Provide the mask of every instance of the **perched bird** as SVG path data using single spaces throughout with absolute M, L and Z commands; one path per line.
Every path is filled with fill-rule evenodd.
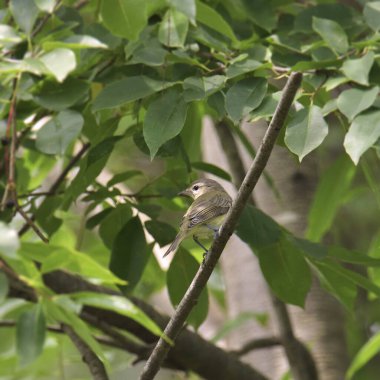
M 175 253 L 182 241 L 188 237 L 192 236 L 195 242 L 205 250 L 205 254 L 208 251 L 198 239 L 203 238 L 216 237 L 228 211 L 232 203 L 232 199 L 218 182 L 210 179 L 199 179 L 194 182 L 185 190 L 178 195 L 191 197 L 194 201 L 184 215 L 180 225 L 180 230 L 175 239 L 165 253 L 163 257 L 167 256 L 171 252 Z

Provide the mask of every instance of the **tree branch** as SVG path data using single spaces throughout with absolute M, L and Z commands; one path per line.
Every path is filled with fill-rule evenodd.
M 226 244 L 233 232 L 240 216 L 252 192 L 266 165 L 278 135 L 284 123 L 302 79 L 302 74 L 297 72 L 291 74 L 283 91 L 282 96 L 255 158 L 244 180 L 221 228 L 219 236 L 215 239 L 209 251 L 203 264 L 199 269 L 192 282 L 164 331 L 167 337 L 174 341 L 179 334 L 188 316 L 195 305 L 211 274 L 216 265 L 221 254 Z M 140 377 L 140 380 L 150 380 L 154 378 L 169 350 L 171 346 L 161 337 L 146 364 Z M 261 373 L 256 372 L 252 380 L 266 378 Z
M 62 329 L 69 337 L 77 348 L 80 353 L 81 353 L 83 361 L 87 364 L 92 375 L 94 380 L 109 380 L 108 376 L 105 370 L 104 364 L 102 362 L 86 343 L 81 339 L 69 325 L 62 324 Z
M 276 337 L 268 337 L 266 338 L 256 339 L 249 341 L 240 348 L 236 350 L 230 351 L 234 354 L 238 356 L 242 356 L 254 350 L 265 348 L 274 347 L 281 345 L 282 345 L 280 338 Z
M 191 371 L 208 380 L 227 380 L 234 379 L 249 380 L 254 378 L 256 372 L 248 365 L 240 361 L 237 356 L 225 351 L 204 339 L 197 334 L 185 328 L 177 339 L 176 344 L 170 352 L 167 359 L 164 363 L 165 367 L 185 371 Z M 112 328 L 121 329 L 135 336 L 149 347 L 156 342 L 157 337 L 147 330 L 140 324 L 129 318 L 111 311 L 93 307 L 84 307 L 81 317 L 88 322 L 92 323 L 84 316 L 88 313 Z M 57 294 L 68 294 L 83 291 L 87 291 L 113 295 L 120 295 L 120 293 L 109 288 L 91 284 L 79 276 L 60 270 L 44 274 L 44 283 Z M 33 289 L 19 279 L 4 271 L 10 281 L 10 296 L 23 298 L 33 302 L 37 301 Z M 160 314 L 150 305 L 134 297 L 129 297 L 130 300 L 163 329 L 167 325 L 169 318 Z M 101 330 L 108 335 L 105 329 Z

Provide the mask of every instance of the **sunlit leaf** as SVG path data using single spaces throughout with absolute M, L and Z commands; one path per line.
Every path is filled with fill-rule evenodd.
M 361 58 L 355 59 L 348 59 L 343 63 L 342 67 L 342 71 L 348 79 L 360 84 L 365 85 L 369 85 L 368 79 L 369 73 L 371 69 L 374 62 L 374 53 L 371 51 L 365 55 Z
M 346 90 L 342 92 L 339 96 L 337 100 L 337 104 L 340 111 L 350 120 L 366 109 L 372 106 L 376 99 L 379 92 L 379 88 L 377 86 L 367 90 L 353 89 Z
M 322 38 L 331 49 L 340 54 L 344 53 L 348 50 L 349 46 L 347 36 L 344 30 L 337 22 L 327 19 L 313 17 L 313 28 Z
M 64 154 L 67 148 L 79 134 L 83 126 L 84 122 L 82 115 L 76 111 L 66 110 L 61 112 L 49 121 L 38 131 L 36 141 L 36 147 L 42 152 L 48 154 Z
M 304 108 L 297 112 L 294 118 L 288 123 L 285 135 L 285 142 L 289 149 L 298 156 L 300 161 L 308 154 L 320 145 L 328 134 L 328 126 L 323 117 L 321 109 L 314 105 L 312 105 L 308 108 Z
M 344 147 L 354 163 L 357 165 L 362 154 L 366 151 L 377 141 L 380 136 L 380 111 L 374 111 L 368 113 L 357 116 L 353 121 L 345 137 L 344 142 Z
M 183 47 L 186 39 L 188 28 L 188 19 L 184 14 L 173 9 L 169 9 L 165 14 L 161 22 L 158 35 L 159 41 L 164 45 L 170 47 Z

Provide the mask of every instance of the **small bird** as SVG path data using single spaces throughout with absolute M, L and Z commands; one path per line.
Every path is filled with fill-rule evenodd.
M 232 204 L 232 199 L 219 183 L 210 179 L 199 179 L 194 182 L 185 190 L 179 193 L 178 195 L 191 197 L 194 201 L 184 215 L 180 225 L 180 230 L 175 239 L 163 256 L 164 257 L 173 252 L 175 253 L 182 241 L 191 236 L 198 245 L 204 249 L 206 255 L 208 251 L 198 239 L 203 238 L 216 237 L 220 227 L 225 219 L 226 215 Z

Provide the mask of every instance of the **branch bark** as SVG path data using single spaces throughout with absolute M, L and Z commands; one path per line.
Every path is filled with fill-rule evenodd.
M 80 353 L 81 353 L 83 361 L 86 363 L 92 375 L 94 380 L 107 380 L 109 379 L 107 374 L 103 363 L 91 349 L 75 332 L 69 325 L 62 324 L 62 329 L 69 337 L 77 348 Z
M 252 192 L 266 165 L 278 135 L 284 123 L 297 91 L 302 81 L 302 74 L 297 72 L 291 74 L 283 91 L 282 96 L 255 158 L 240 188 L 236 198 L 232 206 L 220 231 L 220 235 L 214 241 L 211 248 L 206 257 L 205 261 L 198 271 L 186 293 L 177 308 L 164 331 L 167 337 L 174 341 L 180 333 L 181 329 L 192 309 L 196 303 L 211 274 L 217 263 L 226 244 L 233 232 L 240 216 Z M 146 364 L 140 377 L 140 380 L 150 380 L 154 378 L 169 350 L 171 346 L 161 337 Z M 261 373 L 256 372 L 255 377 L 251 377 L 252 380 L 266 378 Z

